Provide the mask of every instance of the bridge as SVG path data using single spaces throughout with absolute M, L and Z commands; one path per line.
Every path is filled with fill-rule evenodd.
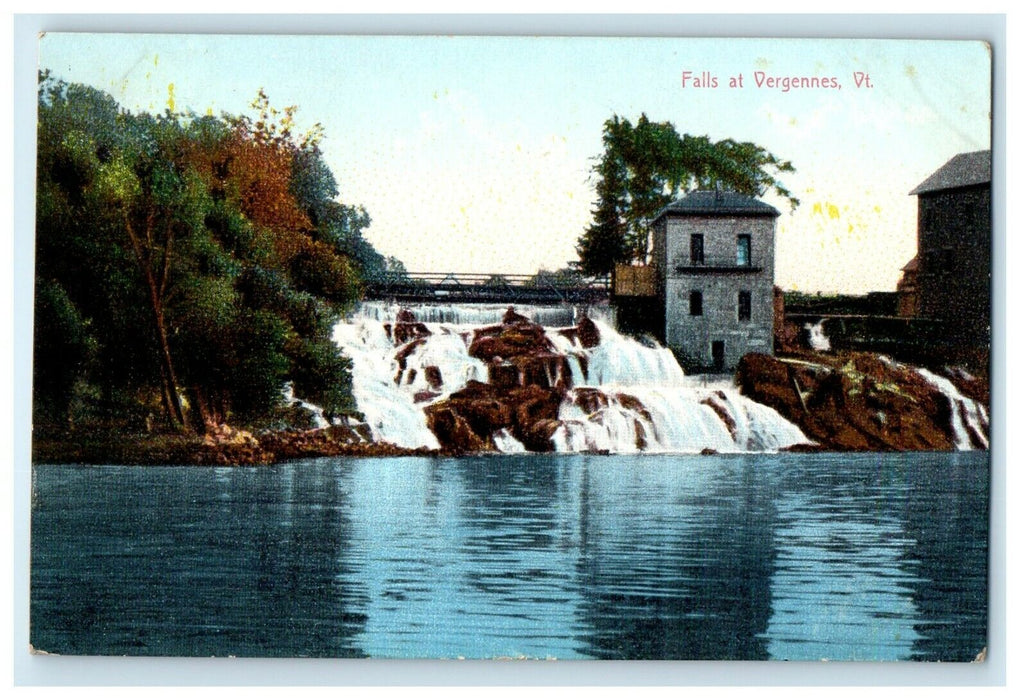
M 512 304 L 593 304 L 608 301 L 610 294 L 609 278 L 579 279 L 548 278 L 542 275 L 447 273 L 426 273 L 410 272 L 367 281 L 365 285 L 365 299 L 410 302 L 483 303 Z

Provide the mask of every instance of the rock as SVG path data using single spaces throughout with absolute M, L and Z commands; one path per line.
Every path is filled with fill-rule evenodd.
M 515 325 L 494 326 L 476 330 L 468 351 L 471 356 L 487 362 L 497 357 L 505 360 L 520 356 L 541 353 L 551 353 L 554 349 L 541 326 L 519 324 Z
M 644 427 L 640 420 L 636 419 L 634 422 L 634 426 L 636 437 L 635 443 L 638 450 L 641 451 L 645 449 L 648 443 L 646 436 Z
M 578 340 L 584 348 L 591 348 L 599 345 L 600 339 L 600 334 L 598 328 L 593 321 L 585 315 L 578 323 L 576 327 Z
M 424 367 L 425 375 L 425 379 L 429 386 L 434 389 L 439 389 L 443 384 L 443 379 L 440 368 L 434 365 Z
M 535 385 L 512 388 L 502 388 L 472 380 L 462 389 L 441 401 L 425 407 L 429 427 L 446 450 L 460 453 L 493 448 L 490 436 L 505 428 L 531 451 L 552 451 L 551 436 L 559 425 L 557 418 L 564 392 Z
M 394 383 L 398 385 L 401 383 L 403 374 L 407 367 L 407 360 L 410 354 L 418 347 L 426 343 L 425 338 L 419 338 L 406 344 L 396 353 L 395 358 L 398 364 L 398 371 L 394 379 Z
M 652 417 L 649 411 L 641 401 L 636 397 L 632 395 L 623 393 L 617 393 L 616 398 L 622 407 L 635 413 L 643 417 L 647 422 L 652 423 Z
M 522 442 L 527 449 L 536 452 L 549 452 L 553 451 L 552 436 L 561 425 L 561 421 L 551 418 L 541 419 L 530 425 L 521 429 Z
M 752 354 L 744 356 L 739 364 L 736 378 L 743 395 L 773 408 L 799 427 L 823 448 L 834 450 L 882 451 L 901 450 L 950 450 L 954 448 L 951 407 L 947 398 L 937 390 L 915 369 L 869 353 L 840 353 L 833 357 L 817 356 L 817 362 L 776 359 L 768 356 Z
M 511 389 L 521 385 L 519 368 L 511 362 L 504 361 L 502 358 L 495 358 L 488 364 L 489 384 L 499 389 Z
M 489 442 L 476 433 L 471 427 L 466 419 L 451 407 L 447 406 L 436 410 L 428 411 L 428 426 L 448 450 L 458 454 L 480 452 L 486 451 L 489 447 Z
M 600 335 L 599 330 L 593 321 L 584 315 L 575 327 L 560 329 L 558 333 L 572 341 L 576 340 L 585 348 L 591 348 L 597 346 L 600 341 Z
M 731 436 L 732 440 L 737 441 L 737 425 L 726 407 L 719 401 L 714 400 L 712 397 L 707 397 L 700 402 L 711 408 L 725 425 Z M 722 401 L 726 401 L 726 397 L 723 392 L 719 391 L 713 394 Z
M 588 415 L 593 414 L 602 408 L 606 408 L 609 404 L 609 397 L 602 391 L 595 388 L 588 387 L 576 389 L 574 393 L 574 400 L 576 405 Z
M 415 339 L 424 338 L 432 334 L 425 324 L 417 322 L 411 323 L 399 323 L 397 322 L 392 329 L 392 333 L 391 337 L 395 345 L 399 346 Z
M 513 358 L 511 362 L 518 369 L 519 384 L 523 386 L 534 385 L 550 388 L 557 388 L 564 389 L 569 388 L 571 381 L 571 371 L 566 357 L 555 353 L 543 352 L 532 355 L 526 355 Z
M 506 311 L 502 319 L 502 325 L 519 324 L 532 324 L 531 320 L 525 316 L 517 313 L 511 305 Z

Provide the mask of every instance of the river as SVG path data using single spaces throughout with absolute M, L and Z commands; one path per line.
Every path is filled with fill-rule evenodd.
M 888 454 L 586 455 L 493 455 L 464 458 L 321 459 L 254 468 L 37 465 L 33 468 L 31 638 L 34 648 L 62 654 L 447 658 L 674 659 L 826 659 L 970 661 L 984 648 L 987 634 L 988 452 Z

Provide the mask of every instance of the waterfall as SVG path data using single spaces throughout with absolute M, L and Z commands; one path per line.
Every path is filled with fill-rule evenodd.
M 823 352 L 827 352 L 831 350 L 831 346 L 830 341 L 824 330 L 825 319 L 822 319 L 815 324 L 805 324 L 804 328 L 808 331 L 810 348 L 816 351 Z
M 951 381 L 920 367 L 917 372 L 930 384 L 947 398 L 951 409 L 951 424 L 956 449 L 963 451 L 975 449 L 975 443 L 987 449 L 989 445 L 988 436 L 989 422 L 987 410 L 982 404 L 961 394 Z
M 707 449 L 722 452 L 764 452 L 809 442 L 799 429 L 772 410 L 743 397 L 729 380 L 713 383 L 685 375 L 669 350 L 654 342 L 644 343 L 622 335 L 611 326 L 608 313 L 587 312 L 599 331 L 599 344 L 588 348 L 556 330 L 573 325 L 582 312 L 571 307 L 516 307 L 516 311 L 546 328 L 546 336 L 558 353 L 567 356 L 571 383 L 559 409 L 559 426 L 551 438 L 554 449 L 564 452 L 580 451 L 697 453 Z M 463 388 L 471 380 L 489 382 L 488 366 L 467 353 L 476 328 L 499 323 L 509 306 L 464 305 L 403 307 L 415 321 L 395 325 L 400 306 L 368 302 L 335 328 L 334 340 L 353 363 L 353 394 L 374 439 L 408 447 L 439 448 L 439 442 L 427 426 L 424 408 Z M 491 436 L 498 451 L 521 452 L 525 446 L 505 429 Z M 401 337 L 398 325 L 406 329 Z
M 401 306 L 393 302 L 379 301 L 369 301 L 361 304 L 350 316 L 349 321 L 370 320 L 386 323 L 394 321 L 401 310 L 409 311 L 418 322 L 462 327 L 468 330 L 499 323 L 510 306 L 509 304 L 437 304 L 419 303 Z M 565 327 L 574 325 L 584 311 L 591 319 L 599 319 L 612 323 L 612 309 L 607 305 L 597 305 L 584 309 L 567 304 L 562 305 L 517 307 L 517 311 L 539 325 L 546 327 Z
M 698 453 L 708 449 L 723 452 L 766 452 L 809 442 L 800 429 L 773 410 L 742 396 L 732 382 L 724 380 L 711 382 L 701 377 L 685 376 L 669 349 L 654 343 L 647 345 L 622 335 L 605 323 L 596 322 L 601 340 L 595 348 L 586 349 L 553 332 L 548 335 L 557 347 L 578 360 L 574 386 L 563 402 L 559 416 L 562 424 L 553 436 L 554 449 L 563 452 L 584 451 Z
M 325 417 L 323 409 L 316 405 L 295 397 L 293 382 L 287 382 L 282 389 L 282 394 L 284 402 L 288 405 L 297 405 L 310 413 L 313 427 L 317 429 L 321 429 L 329 427 L 330 423 Z
M 446 324 L 431 324 L 431 333 L 421 344 L 414 340 L 406 345 L 415 344 L 404 358 L 397 359 L 397 347 L 388 334 L 384 323 L 368 318 L 358 318 L 338 323 L 334 331 L 334 340 L 352 361 L 352 380 L 354 397 L 375 441 L 387 441 L 402 447 L 414 448 L 424 446 L 434 450 L 440 447 L 435 435 L 428 429 L 423 411 L 424 401 L 444 397 L 461 388 L 470 380 L 487 381 L 487 370 L 483 362 L 467 355 L 467 338 L 473 329 Z

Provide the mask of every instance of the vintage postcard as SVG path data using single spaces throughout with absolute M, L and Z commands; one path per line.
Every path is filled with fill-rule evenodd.
M 39 40 L 33 356 L 30 644 L 39 655 L 467 659 L 984 661 L 988 645 L 992 192 L 992 49 L 984 40 L 765 39 L 44 33 Z

